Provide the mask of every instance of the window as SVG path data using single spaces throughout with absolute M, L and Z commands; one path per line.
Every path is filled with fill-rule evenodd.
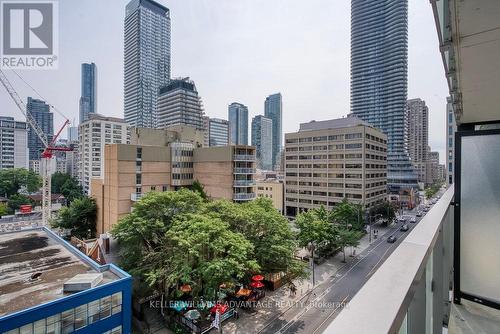
M 68 334 L 74 331 L 74 309 L 72 309 L 62 312 L 61 320 L 62 326 L 62 334 Z
M 75 330 L 76 330 L 83 327 L 87 325 L 87 320 L 88 316 L 87 311 L 87 304 L 83 305 L 82 305 L 75 308 L 75 315 L 74 324 Z
M 93 301 L 88 304 L 88 324 L 91 324 L 99 320 L 99 300 L 95 300 L 97 301 Z

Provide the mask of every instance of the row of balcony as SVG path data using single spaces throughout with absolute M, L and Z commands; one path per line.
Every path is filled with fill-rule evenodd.
M 244 200 L 252 200 L 256 198 L 256 194 L 254 193 L 236 193 L 234 194 L 233 195 L 233 200 L 239 201 Z
M 237 154 L 233 155 L 233 160 L 236 161 L 255 161 L 256 157 L 255 155 L 241 154 Z

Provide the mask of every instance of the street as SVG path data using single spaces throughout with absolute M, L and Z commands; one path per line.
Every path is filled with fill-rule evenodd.
M 333 277 L 319 285 L 309 294 L 304 296 L 297 307 L 291 307 L 268 324 L 258 333 L 321 333 L 342 309 L 359 290 L 374 272 L 420 221 L 422 217 L 417 217 L 416 223 L 405 222 L 409 228 L 407 232 L 399 231 L 404 222 L 394 223 L 392 229 L 375 239 L 369 247 L 356 256 L 356 260 L 341 268 Z M 392 235 L 397 237 L 396 243 L 388 243 L 387 238 Z M 405 215 L 415 216 L 416 210 L 405 212 Z

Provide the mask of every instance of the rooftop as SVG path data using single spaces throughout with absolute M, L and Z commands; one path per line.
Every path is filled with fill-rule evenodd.
M 107 267 L 100 267 L 85 257 L 70 245 L 49 231 L 43 228 L 4 233 L 0 233 L 0 317 L 55 300 L 71 294 L 63 293 L 63 284 L 78 274 L 102 273 L 103 279 L 98 285 L 102 285 L 122 278 L 119 273 L 109 270 L 99 270 Z
M 307 123 L 301 123 L 300 126 L 299 132 L 304 131 L 323 130 L 350 127 L 362 125 L 371 127 L 371 125 L 354 116 L 349 116 L 343 118 L 321 121 L 316 121 L 314 120 Z

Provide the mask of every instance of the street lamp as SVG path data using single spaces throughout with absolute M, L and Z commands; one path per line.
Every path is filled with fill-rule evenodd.
M 307 248 L 310 252 L 311 253 L 312 265 L 312 273 L 313 289 L 315 285 L 315 266 L 314 257 L 314 253 L 316 246 L 314 242 L 309 242 Z

